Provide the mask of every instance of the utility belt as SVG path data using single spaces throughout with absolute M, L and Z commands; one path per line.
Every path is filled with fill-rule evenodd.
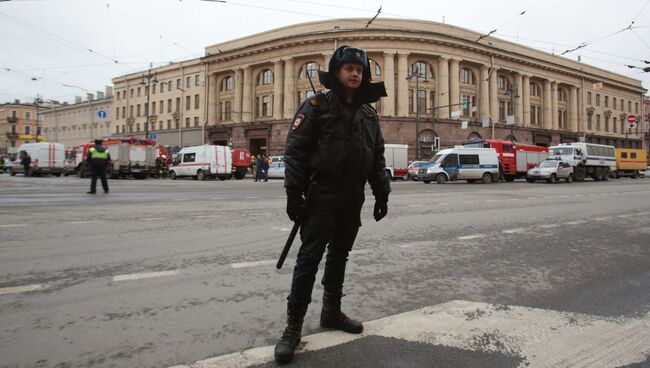
M 356 178 L 340 177 L 326 176 L 316 175 L 311 179 L 314 181 L 321 187 L 325 187 L 345 189 L 360 188 L 364 187 L 367 180 L 364 178 Z

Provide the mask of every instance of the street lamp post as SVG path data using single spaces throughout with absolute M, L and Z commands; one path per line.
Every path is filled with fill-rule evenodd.
M 513 122 L 510 126 L 510 136 L 512 141 L 514 137 L 514 127 L 517 122 L 516 119 L 516 114 L 515 114 L 517 107 L 515 98 L 519 98 L 518 88 L 515 85 L 514 89 L 512 86 L 508 86 L 505 93 L 506 96 L 510 95 L 510 105 L 512 110 Z M 506 113 L 507 115 L 507 110 Z
M 151 86 L 152 83 L 157 83 L 157 81 L 155 73 L 152 74 L 152 63 L 150 63 L 149 69 L 145 75 L 143 75 L 142 80 L 140 84 L 146 86 L 146 92 L 147 98 L 145 108 L 146 121 L 145 124 L 145 139 L 149 139 L 149 132 L 150 116 L 149 114 Z M 145 79 L 148 81 L 145 83 Z
M 416 62 L 415 73 L 407 75 L 406 79 L 410 81 L 415 75 L 416 83 L 415 100 L 416 106 L 416 160 L 420 160 L 420 144 L 419 135 L 420 131 L 419 120 L 419 81 L 420 75 L 419 66 Z M 429 83 L 425 75 L 424 83 Z

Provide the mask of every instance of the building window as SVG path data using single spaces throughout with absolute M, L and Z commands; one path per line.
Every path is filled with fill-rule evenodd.
M 267 69 L 265 69 L 259 74 L 257 82 L 257 85 L 269 85 L 273 83 L 273 76 L 271 70 Z
M 229 76 L 227 77 L 225 77 L 222 81 L 221 90 L 224 91 L 232 91 L 233 89 L 233 78 Z
M 592 94 L 591 92 L 587 92 L 587 102 L 590 106 L 592 103 Z
M 609 120 L 610 120 L 609 116 L 605 116 L 605 132 L 609 132 Z
M 170 113 L 172 112 L 172 99 L 168 99 L 167 102 L 167 112 Z
M 134 96 L 134 90 L 132 87 L 130 90 L 130 97 L 133 98 Z
M 632 112 L 631 101 L 628 101 L 628 112 L 630 113 Z
M 197 93 L 194 97 L 194 109 L 199 109 L 200 103 L 199 99 L 199 95 Z
M 635 113 L 638 114 L 639 112 L 639 103 L 635 103 Z
M 535 96 L 535 97 L 539 96 L 539 88 L 537 84 L 535 83 L 530 83 L 530 96 Z
M 562 102 L 567 102 L 567 93 L 565 89 L 558 89 L 558 100 Z
M 179 129 L 180 127 L 180 122 L 178 118 L 176 118 L 175 120 L 174 118 L 175 128 L 175 129 Z
M 418 104 L 417 108 L 418 108 L 420 114 L 425 113 L 427 108 L 426 94 L 426 90 L 418 90 L 418 99 L 417 104 Z
M 171 82 L 167 82 L 167 91 L 170 92 L 172 91 L 172 82 L 170 81 Z
M 25 119 L 27 120 L 31 120 L 31 112 L 27 111 L 29 112 L 25 112 Z
M 622 98 L 620 101 L 620 110 L 623 111 L 624 109 L 624 101 Z
M 413 94 L 413 90 L 409 90 L 408 94 L 409 104 L 409 111 L 412 112 L 414 111 L 414 105 Z
M 120 126 L 118 125 L 116 125 L 116 134 L 119 134 L 120 132 Z
M 137 108 L 136 109 L 137 113 L 136 115 L 137 117 L 141 116 L 141 105 L 139 104 L 137 104 Z
M 588 130 L 593 130 L 593 114 L 589 113 L 588 116 Z
M 502 76 L 498 76 L 498 89 L 501 90 L 505 91 L 507 88 L 507 83 L 506 78 Z
M 377 76 L 381 76 L 381 68 L 379 64 L 374 61 L 375 60 L 369 59 L 371 71 L 372 70 L 373 70 L 375 75 Z
M 615 117 L 614 116 L 612 122 L 613 132 L 616 133 L 617 133 L 617 118 Z M 614 105 L 615 107 L 615 102 Z
M 124 120 L 126 111 L 126 106 L 123 106 L 122 109 L 122 113 L 121 115 L 123 116 L 121 116 Z
M 129 107 L 129 117 L 132 118 L 133 118 L 134 114 L 134 107 L 135 106 L 131 105 Z
M 615 110 L 617 107 L 617 98 L 613 97 L 612 100 L 612 106 Z
M 156 101 L 153 101 L 152 104 L 152 112 L 156 113 L 155 112 L 156 110 Z
M 190 110 L 191 106 L 191 96 L 187 95 L 189 96 L 186 96 L 185 106 L 185 110 Z
M 140 123 L 137 123 L 136 126 L 136 131 L 139 132 L 140 130 Z
M 194 127 L 199 127 L 199 117 L 197 116 L 198 117 L 194 117 Z
M 505 119 L 505 110 L 506 104 L 504 100 L 499 100 L 499 119 L 500 121 L 504 121 Z
M 186 77 L 186 88 L 190 88 L 192 85 L 191 81 L 191 77 L 187 76 L 189 77 Z
M 601 129 L 600 121 L 601 123 L 601 118 L 600 114 L 597 114 L 596 117 L 596 131 L 600 131 Z
M 160 90 L 158 91 L 161 93 L 165 92 L 164 91 L 165 82 L 161 82 L 159 86 Z
M 167 129 L 171 129 L 171 119 L 168 119 L 167 122 Z
M 200 86 L 200 75 L 196 75 L 195 78 L 195 86 Z
M 412 65 L 411 67 L 412 69 L 409 74 L 414 76 L 417 74 L 421 78 L 427 78 L 432 79 L 433 75 L 430 68 L 428 63 L 424 61 L 417 61 L 414 66 L 415 66 L 414 70 Z
M 223 102 L 222 115 L 222 119 L 220 120 L 228 121 L 232 119 L 232 101 L 227 101 Z
M 190 126 L 190 118 L 188 117 L 186 117 L 185 122 L 185 128 L 189 128 Z
M 462 68 L 460 72 L 460 82 L 464 84 L 474 85 L 475 84 L 475 80 L 474 75 L 470 70 L 466 68 Z
M 31 126 L 27 125 L 25 125 L 24 128 L 24 134 L 26 135 L 30 135 L 31 131 Z
M 609 96 L 604 96 L 604 107 L 607 108 L 609 107 Z
M 566 129 L 567 127 L 567 111 L 565 110 L 558 110 L 558 122 L 559 128 Z
M 119 113 L 120 109 L 121 108 L 117 107 L 115 113 L 116 118 L 119 119 Z
M 600 94 L 596 94 L 596 106 L 600 106 Z
M 316 63 L 312 62 L 306 64 L 306 72 L 310 78 L 315 78 L 316 74 L 316 70 L 318 69 L 318 65 Z
M 160 100 L 159 105 L 159 112 L 161 115 L 164 111 L 164 100 Z
M 181 100 L 180 97 L 177 97 L 175 100 L 175 112 L 180 112 L 180 104 Z
M 266 95 L 262 97 L 262 116 L 271 116 L 271 111 L 270 96 L 268 95 Z
M 137 97 L 140 97 L 141 93 L 141 87 L 137 87 Z
M 181 79 L 179 78 L 177 79 L 176 80 L 176 88 L 177 90 L 181 89 Z

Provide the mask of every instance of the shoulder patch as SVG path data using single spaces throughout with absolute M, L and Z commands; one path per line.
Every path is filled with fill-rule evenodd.
M 301 125 L 305 118 L 306 117 L 302 114 L 297 114 L 292 124 L 292 130 L 294 130 L 298 129 Z

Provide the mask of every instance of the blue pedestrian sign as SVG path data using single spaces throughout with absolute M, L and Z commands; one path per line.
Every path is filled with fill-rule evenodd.
M 98 110 L 97 112 L 97 116 L 102 119 L 105 119 L 107 116 L 107 112 L 104 110 Z
M 157 137 L 158 136 L 154 133 L 150 133 L 149 138 L 153 140 L 155 140 Z

